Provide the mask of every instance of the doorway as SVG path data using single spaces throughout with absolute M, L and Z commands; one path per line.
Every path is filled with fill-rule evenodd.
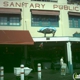
M 19 67 L 21 63 L 21 60 L 23 56 L 24 52 L 24 47 L 20 45 L 0 45 L 0 66 L 4 66 L 4 71 L 5 73 L 9 72 L 7 73 L 12 72 L 13 72 L 14 68 L 15 67 Z
M 47 69 L 54 69 L 56 65 L 56 69 L 59 70 L 60 70 L 60 58 L 63 57 L 64 57 L 64 62 L 67 62 L 67 56 L 66 58 L 67 53 L 66 55 L 66 51 L 65 47 L 66 49 L 65 45 L 66 47 L 66 42 L 35 42 L 33 46 L 28 46 L 28 57 L 31 56 L 32 56 L 32 57 L 34 61 L 35 70 L 37 71 L 37 64 L 40 63 L 42 64 L 42 69 L 45 69 L 45 66 L 47 66 Z

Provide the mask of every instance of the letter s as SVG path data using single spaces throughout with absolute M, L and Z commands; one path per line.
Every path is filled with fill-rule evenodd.
M 6 6 L 7 8 L 8 4 L 8 1 L 4 1 L 6 2 L 3 2 L 3 6 Z

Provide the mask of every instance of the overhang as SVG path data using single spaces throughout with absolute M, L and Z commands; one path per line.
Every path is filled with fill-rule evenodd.
M 65 41 L 66 42 L 70 41 L 75 42 L 80 42 L 80 37 L 42 37 L 38 38 L 37 36 L 37 38 L 35 37 L 33 38 L 34 42 L 60 42 Z
M 30 31 L 24 30 L 26 31 L 20 30 L 0 30 L 0 44 L 9 44 L 22 45 L 33 45 L 34 43 L 34 42 L 29 32 Z
M 51 10 L 53 11 L 49 10 L 31 10 L 31 13 L 34 15 L 59 15 L 60 13 L 60 11 L 55 11 Z
M 0 8 L 0 15 L 1 13 L 6 14 L 21 14 L 21 9 L 17 8 Z
M 80 16 L 80 12 L 68 12 L 69 15 L 78 16 Z

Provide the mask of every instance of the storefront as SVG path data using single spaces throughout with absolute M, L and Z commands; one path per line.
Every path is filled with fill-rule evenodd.
M 29 45 L 33 45 L 34 43 L 34 42 L 29 32 L 30 31 L 25 30 L 27 31 L 19 30 L 0 30 L 0 37 L 1 35 L 0 42 L 0 65 L 4 66 L 4 70 L 5 72 L 9 72 L 13 71 L 13 67 L 19 67 L 21 63 L 25 64 L 27 57 L 27 46 Z
M 31 49 L 31 50 L 28 48 L 29 55 L 30 53 L 32 57 L 33 56 L 36 61 L 37 59 L 37 63 L 40 62 L 52 62 L 52 59 L 54 59 L 58 60 L 59 63 L 60 58 L 63 57 L 64 57 L 64 62 L 67 63 L 69 70 L 69 71 L 72 75 L 74 68 L 75 70 L 74 66 L 74 62 L 75 60 L 73 59 L 76 59 L 72 57 L 75 56 L 76 51 L 75 50 L 77 49 L 77 45 L 79 48 L 80 40 L 80 39 L 76 37 L 49 37 L 51 38 L 47 37 L 49 38 L 44 37 L 42 38 L 34 38 L 33 37 L 34 43 L 35 41 L 34 46 L 30 47 Z M 78 53 L 76 54 L 80 55 Z M 77 56 L 79 57 L 80 57 L 80 56 Z M 44 67 L 43 65 L 42 67 Z

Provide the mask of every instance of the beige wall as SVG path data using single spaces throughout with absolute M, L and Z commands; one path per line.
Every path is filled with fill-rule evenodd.
M 21 25 L 20 27 L 14 26 L 16 27 L 10 26 L 0 26 L 0 30 L 29 30 L 33 38 L 34 37 L 41 37 L 45 36 L 41 33 L 36 32 L 42 27 L 31 27 L 31 14 L 30 9 L 34 9 L 49 10 L 59 10 L 60 12 L 59 18 L 60 17 L 59 23 L 59 27 L 57 27 L 57 31 L 55 35 L 56 36 L 72 36 L 73 33 L 77 31 L 80 32 L 80 29 L 78 28 L 69 28 L 68 12 L 68 11 L 79 12 L 80 12 L 80 7 L 77 5 L 67 5 L 66 2 L 67 4 L 66 0 L 62 0 L 65 2 L 60 3 L 62 2 L 60 2 L 61 0 L 58 0 L 58 3 L 52 2 L 41 2 L 33 1 L 27 0 L 29 1 L 25 0 L 18 0 L 14 1 L 16 0 L 11 1 L 13 0 L 9 1 L 11 0 L 6 0 L 6 3 L 5 0 L 1 1 L 0 2 L 0 7 L 7 8 L 21 8 L 22 9 L 21 16 L 22 16 Z M 18 6 L 18 4 L 16 7 L 16 2 L 20 5 L 21 5 L 22 6 Z M 50 35 L 46 35 L 48 36 L 52 36 L 52 34 L 48 34 Z M 61 8 L 62 5 L 63 7 L 63 9 L 58 9 Z M 23 6 L 22 5 L 22 3 L 25 3 Z

